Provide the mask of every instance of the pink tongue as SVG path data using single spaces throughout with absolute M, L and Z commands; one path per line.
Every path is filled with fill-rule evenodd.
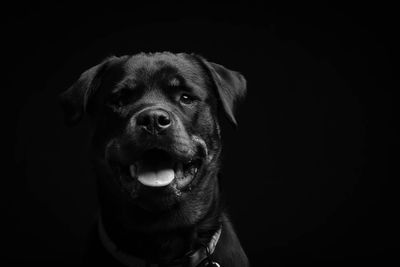
M 174 179 L 175 175 L 173 167 L 173 163 L 169 161 L 164 161 L 166 162 L 162 162 L 154 164 L 147 164 L 143 162 L 138 163 L 137 169 L 137 173 L 138 181 L 144 185 L 154 187 L 160 187 L 165 186 L 171 183 Z

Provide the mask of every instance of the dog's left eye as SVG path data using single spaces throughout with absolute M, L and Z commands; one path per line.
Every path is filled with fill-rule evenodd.
M 191 104 L 195 101 L 195 98 L 187 94 L 182 94 L 180 98 L 180 101 L 181 103 L 186 105 Z

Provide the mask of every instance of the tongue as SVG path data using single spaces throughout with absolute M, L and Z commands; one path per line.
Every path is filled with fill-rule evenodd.
M 144 185 L 152 187 L 160 187 L 165 186 L 171 183 L 174 179 L 175 175 L 173 167 L 173 163 L 169 161 L 154 163 L 154 162 L 150 164 L 143 161 L 137 164 L 137 173 L 138 181 Z

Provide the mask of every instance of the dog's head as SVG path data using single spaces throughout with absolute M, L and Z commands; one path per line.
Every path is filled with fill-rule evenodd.
M 215 179 L 218 168 L 218 160 L 221 147 L 219 126 L 217 113 L 220 108 L 232 123 L 236 124 L 233 111 L 236 100 L 245 95 L 246 83 L 242 75 L 217 64 L 209 62 L 199 56 L 186 54 L 174 54 L 165 52 L 159 53 L 107 58 L 101 63 L 84 72 L 75 84 L 61 95 L 61 102 L 65 110 L 67 123 L 73 124 L 79 121 L 86 112 L 90 115 L 93 127 L 92 147 L 95 170 L 100 179 L 102 190 L 116 198 L 130 202 L 145 209 L 169 209 L 181 202 L 206 203 L 213 188 L 217 186 Z

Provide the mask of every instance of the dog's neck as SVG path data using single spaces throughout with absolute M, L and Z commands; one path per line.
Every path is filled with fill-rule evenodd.
M 198 249 L 201 244 L 208 244 L 212 238 L 221 226 L 221 209 L 219 199 L 216 194 L 210 201 L 209 207 L 207 207 L 207 212 L 197 221 L 178 228 L 172 228 L 166 224 L 162 225 L 148 223 L 145 228 L 135 227 L 136 222 L 135 219 L 141 216 L 145 216 L 142 211 L 136 209 L 131 212 L 135 217 L 126 216 L 126 211 L 119 211 L 118 213 L 113 205 L 102 207 L 102 218 L 105 229 L 109 236 L 118 247 L 118 248 L 126 253 L 142 259 L 151 259 L 157 262 L 163 262 L 167 263 L 182 257 L 190 251 Z M 184 220 L 184 217 L 175 216 L 170 225 L 177 225 L 182 224 L 177 220 Z M 215 192 L 218 194 L 218 188 Z
M 220 238 L 222 229 L 222 224 L 220 229 L 214 234 L 208 244 L 204 244 L 199 248 L 195 250 L 191 250 L 182 257 L 173 260 L 168 262 L 161 262 L 156 259 L 147 259 L 139 258 L 123 252 L 117 246 L 110 238 L 106 232 L 104 225 L 100 216 L 98 224 L 98 232 L 100 240 L 104 248 L 120 263 L 125 266 L 131 267 L 148 266 L 185 266 L 189 267 L 193 266 L 204 266 L 204 264 L 215 266 L 220 266 L 211 259 L 211 255 L 212 255 Z

